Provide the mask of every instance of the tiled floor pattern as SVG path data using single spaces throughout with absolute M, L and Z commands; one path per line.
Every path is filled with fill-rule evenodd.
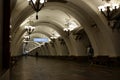
M 64 60 L 49 59 L 45 58 L 39 58 L 31 57 L 27 56 L 29 57 L 24 57 L 18 62 L 17 63 L 13 68 L 11 71 L 11 80 L 120 80 L 120 69 L 101 67 L 95 65 L 85 64 L 81 64 L 77 62 Z

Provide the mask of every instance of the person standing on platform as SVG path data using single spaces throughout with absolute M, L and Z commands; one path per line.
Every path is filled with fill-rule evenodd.
M 88 59 L 91 64 L 93 62 L 94 50 L 90 44 L 87 49 Z
M 36 55 L 37 58 L 38 56 L 38 52 L 37 51 L 35 55 Z

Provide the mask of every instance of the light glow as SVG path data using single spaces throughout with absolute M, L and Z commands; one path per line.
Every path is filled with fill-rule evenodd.
M 70 20 L 65 24 L 66 26 L 67 27 L 62 30 L 64 31 L 71 31 L 78 27 L 78 24 L 74 21 Z
M 40 2 L 42 5 L 45 1 L 46 0 L 40 0 Z
M 64 28 L 63 31 L 68 31 L 68 28 Z
M 119 4 L 112 4 L 112 8 L 115 9 L 115 8 L 118 9 L 119 8 Z
M 37 0 L 32 0 L 35 5 L 36 1 Z
M 110 2 L 112 3 L 108 2 L 110 3 L 106 3 L 103 5 L 98 7 L 99 11 L 107 11 L 107 9 L 108 7 L 110 11 L 115 10 L 113 9 L 118 9 L 120 6 L 118 3 L 116 3 Z
M 105 11 L 106 9 L 105 10 L 104 6 L 100 6 L 98 7 L 99 11 Z
M 29 30 L 28 29 L 34 30 L 36 28 L 32 26 L 25 26 L 25 29 Z

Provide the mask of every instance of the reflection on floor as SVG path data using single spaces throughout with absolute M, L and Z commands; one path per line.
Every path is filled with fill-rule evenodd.
M 115 69 L 103 67 L 95 66 L 97 65 L 81 64 L 76 62 L 64 60 L 59 60 L 43 58 L 38 58 L 32 57 L 26 56 L 28 57 L 24 57 L 18 62 L 17 63 L 13 68 L 11 71 L 11 80 L 120 80 L 120 69 Z

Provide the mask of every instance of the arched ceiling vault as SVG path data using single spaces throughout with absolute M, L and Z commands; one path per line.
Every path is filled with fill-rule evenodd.
M 63 6 L 64 12 L 66 11 L 66 12 L 69 12 L 68 10 L 64 9 L 65 6 L 60 4 L 60 3 L 59 6 Z M 52 6 L 53 9 L 54 7 L 58 7 L 58 9 L 62 7 L 55 6 L 56 5 Z M 73 14 L 74 12 L 72 9 L 73 13 L 70 13 L 70 14 Z M 50 22 L 51 19 L 51 17 L 48 22 Z M 66 24 L 64 23 L 62 24 L 63 27 L 63 24 Z M 43 21 L 46 21 L 46 20 L 43 20 Z M 50 8 L 49 6 L 48 8 Z M 55 22 L 56 20 L 54 20 Z M 53 23 L 52 21 L 51 23 Z M 56 22 L 57 24 L 58 22 Z M 45 19 L 45 16 L 44 19 Z M 42 14 L 40 13 L 40 14 Z M 60 19 L 58 18 L 58 19 Z M 13 28 L 15 28 L 13 27 Z M 58 5 L 58 4 L 57 4 Z M 67 15 L 68 15 L 68 14 Z M 68 17 L 68 16 L 67 16 Z M 47 18 L 46 18 L 47 19 Z M 91 21 L 91 20 L 90 20 Z
M 89 15 L 87 14 L 86 13 L 83 9 L 78 6 L 75 5 L 70 2 L 66 3 L 68 4 L 53 2 L 49 3 L 49 1 L 44 8 L 39 12 L 39 17 L 40 17 L 38 21 L 37 20 L 35 24 L 39 26 L 40 24 L 41 26 L 41 21 L 42 23 L 42 24 L 47 25 L 48 25 L 48 22 L 50 26 L 51 24 L 55 26 L 54 27 L 52 25 L 52 28 L 54 28 L 58 33 L 64 37 L 66 37 L 62 35 L 65 35 L 63 31 L 63 29 L 65 22 L 64 18 L 71 18 L 76 20 L 77 21 L 81 21 L 81 24 L 85 23 L 83 22 L 89 23 L 94 23 L 93 19 L 92 21 Z M 16 27 L 19 27 L 22 22 L 29 16 L 35 12 L 28 6 L 25 6 L 29 4 L 27 4 L 23 7 L 21 7 L 20 3 L 18 6 L 19 7 L 15 7 L 12 13 L 11 18 L 12 32 L 15 32 L 13 31 L 17 32 L 19 28 Z M 18 45 L 21 44 L 21 43 L 23 39 L 20 39 L 19 40 L 19 42 L 17 39 L 15 42 L 17 41 Z M 22 1 L 20 1 L 22 5 L 23 6 L 23 4 L 27 3 L 25 2 L 22 4 Z M 61 14 L 60 15 L 60 10 L 63 13 Z M 51 12 L 51 16 L 50 14 L 49 16 L 50 13 L 47 12 Z M 20 38 L 20 36 L 22 37 L 22 35 L 21 35 L 18 37 Z M 34 21 L 36 20 L 32 18 Z M 17 3 L 18 5 L 19 0 Z M 22 32 L 24 35 L 23 31 Z M 17 14 L 16 12 L 17 10 Z M 86 21 L 87 18 L 87 22 Z M 37 22 L 38 24 L 36 24 Z
M 74 7 L 75 5 L 74 6 L 72 5 L 72 7 L 70 7 L 71 5 L 67 4 L 69 5 L 66 4 L 66 5 L 58 3 L 59 4 L 53 3 L 48 3 L 50 4 L 46 5 L 47 6 L 43 8 L 43 11 L 47 9 L 52 9 L 52 10 L 56 9 L 60 10 L 59 9 L 65 10 L 63 11 L 67 13 L 69 12 L 70 15 L 71 13 L 73 17 L 74 13 L 79 12 L 78 10 L 80 9 L 80 8 L 76 10 L 72 10 L 70 13 L 70 9 L 68 12 L 67 8 L 73 8 L 73 7 L 76 8 Z M 17 14 L 15 18 L 11 18 L 11 25 L 13 21 L 15 24 L 18 24 L 16 25 L 13 24 L 12 26 L 14 31 L 15 31 L 14 28 L 19 26 L 23 20 L 22 18 L 24 18 L 25 21 L 26 17 L 29 17 L 25 15 L 30 15 L 30 12 L 32 14 L 33 13 L 32 9 L 28 8 L 25 8 L 22 12 L 18 14 L 18 17 Z M 38 13 L 41 15 L 42 15 L 42 9 L 41 12 Z M 85 11 L 81 10 L 81 13 Z M 85 13 L 81 14 L 84 15 L 85 15 Z M 54 13 L 52 14 L 56 14 L 58 13 Z M 14 16 L 16 15 L 14 14 L 13 14 Z M 28 6 L 27 5 L 27 7 L 28 7 Z M 47 12 L 47 11 L 46 10 L 46 12 Z M 72 13 L 72 11 L 73 11 L 73 12 Z M 77 16 L 77 15 L 76 14 L 76 16 Z M 86 16 L 87 16 L 87 15 L 86 14 Z M 62 17 L 62 16 L 61 15 L 61 17 Z M 88 17 L 88 19 L 89 19 L 89 18 Z M 62 21 L 62 20 L 61 19 L 61 21 Z M 91 21 L 91 20 L 90 19 L 90 21 Z M 17 22 L 16 23 L 16 21 L 17 21 Z
M 105 19 L 98 11 L 97 7 L 103 3 L 103 1 L 101 0 L 65 0 L 68 1 L 67 3 L 51 2 L 48 1 L 46 5 L 39 13 L 39 20 L 37 21 L 35 20 L 35 15 L 33 9 L 32 10 L 30 6 L 28 6 L 28 2 L 25 0 L 17 0 L 16 3 L 15 7 L 13 8 L 11 16 L 11 20 L 10 21 L 12 26 L 11 31 L 11 35 L 14 37 L 12 38 L 19 38 L 14 36 L 16 35 L 12 35 L 13 34 L 15 34 L 20 29 L 17 27 L 20 27 L 21 23 L 25 21 L 29 16 L 33 16 L 34 18 L 30 18 L 34 21 L 35 21 L 36 26 L 40 26 L 41 24 L 48 25 L 53 25 L 48 27 L 51 28 L 52 28 L 62 36 L 65 37 L 65 35 L 63 31 L 64 25 L 65 24 L 64 17 L 66 18 L 70 18 L 69 17 L 75 20 L 81 25 L 83 26 L 88 36 L 90 34 L 92 35 L 87 37 L 89 37 L 91 41 L 95 42 L 95 43 L 93 44 L 98 45 L 99 42 L 96 42 L 98 40 L 92 37 L 96 37 L 91 34 L 95 33 L 91 31 L 93 30 L 90 30 L 91 25 L 96 24 L 98 25 L 97 28 L 100 32 L 100 38 L 102 35 L 103 41 L 109 40 L 112 47 L 112 41 L 110 35 L 109 37 L 110 30 L 107 25 L 107 21 Z M 21 44 L 22 38 L 22 34 L 25 34 L 23 28 L 20 33 L 21 33 L 21 35 L 19 35 L 20 40 L 21 41 L 17 42 Z M 17 41 L 18 39 L 15 39 L 15 43 Z M 101 38 L 99 41 L 103 42 L 102 41 Z M 50 33 L 49 31 L 46 33 Z M 108 47 L 106 50 L 109 49 Z M 63 12 L 62 13 L 62 14 L 59 13 Z M 97 50 L 97 49 L 98 48 L 94 49 Z M 107 47 L 106 45 L 105 48 Z M 107 42 L 106 44 L 108 44 Z M 104 46 L 100 46 L 102 47 Z M 102 52 L 102 48 L 101 49 Z

